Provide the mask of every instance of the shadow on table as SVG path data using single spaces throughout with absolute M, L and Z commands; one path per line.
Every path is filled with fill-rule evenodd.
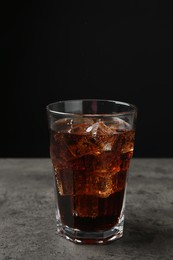
M 124 235 L 122 239 L 116 241 L 111 244 L 110 245 L 111 248 L 114 248 L 114 250 L 117 250 L 117 244 L 119 246 L 118 247 L 122 247 L 128 251 L 129 250 L 141 250 L 141 252 L 148 254 L 148 253 L 160 255 L 163 255 L 169 252 L 172 256 L 173 255 L 173 251 L 172 247 L 173 243 L 173 228 L 172 226 L 163 224 L 163 225 L 150 222 L 138 221 L 137 223 L 129 222 L 126 220 L 124 231 Z

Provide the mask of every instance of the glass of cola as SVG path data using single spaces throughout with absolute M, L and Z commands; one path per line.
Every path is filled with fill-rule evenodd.
M 135 128 L 137 113 L 137 109 L 135 105 L 119 101 L 95 99 L 85 99 L 81 100 L 68 100 L 60 101 L 47 105 L 47 114 L 50 136 L 50 158 L 52 163 L 55 192 L 56 215 L 57 225 L 57 232 L 67 239 L 75 243 L 84 244 L 104 244 L 117 239 L 123 236 L 125 211 L 125 205 L 128 174 L 131 160 L 133 155 L 135 138 Z

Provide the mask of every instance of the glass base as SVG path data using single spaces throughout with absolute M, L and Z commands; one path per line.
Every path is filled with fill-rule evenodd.
M 67 226 L 63 226 L 59 223 L 57 223 L 57 233 L 61 235 L 61 236 L 74 243 L 79 244 L 106 244 L 110 242 L 112 242 L 122 237 L 123 236 L 124 220 L 122 220 L 121 223 L 119 223 L 115 226 L 110 229 L 105 231 L 91 232 L 87 232 L 76 229 L 71 228 Z

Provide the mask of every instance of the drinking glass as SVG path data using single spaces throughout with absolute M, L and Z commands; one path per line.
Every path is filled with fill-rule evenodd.
M 133 155 L 135 139 L 135 128 L 137 113 L 137 109 L 135 105 L 120 101 L 95 99 L 85 99 L 81 100 L 70 100 L 58 101 L 47 105 L 47 115 L 50 134 L 50 157 L 52 164 L 54 180 L 57 228 L 57 232 L 65 238 L 75 243 L 84 244 L 104 244 L 117 239 L 123 236 L 126 198 L 127 182 L 131 159 Z

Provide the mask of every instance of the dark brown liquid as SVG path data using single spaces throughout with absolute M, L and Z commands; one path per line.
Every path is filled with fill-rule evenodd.
M 60 196 L 58 193 L 58 200 L 62 222 L 66 225 L 70 227 L 79 229 L 85 231 L 94 231 L 105 230 L 112 227 L 117 223 L 122 207 L 124 193 L 123 189 L 122 191 L 112 194 L 107 198 L 98 198 L 94 196 L 76 196 L 78 197 L 70 196 Z M 87 211 L 84 209 L 89 208 L 92 213 L 92 207 L 97 209 L 97 216 L 93 217 L 85 217 L 75 216 L 73 212 L 75 211 L 76 207 L 79 207 L 81 211 Z
M 133 152 L 134 138 L 134 131 L 130 130 L 119 131 L 106 133 L 110 130 L 102 124 L 100 132 L 98 131 L 96 137 L 86 132 L 85 134 L 81 133 L 81 128 L 83 132 L 83 125 L 75 125 L 75 133 L 64 130 L 58 131 L 56 126 L 51 132 L 51 143 L 50 150 L 51 158 L 53 163 L 57 188 L 57 193 L 58 205 L 62 223 L 72 228 L 76 228 L 85 231 L 96 231 L 109 229 L 117 223 L 121 214 L 125 189 L 127 180 L 127 173 Z

